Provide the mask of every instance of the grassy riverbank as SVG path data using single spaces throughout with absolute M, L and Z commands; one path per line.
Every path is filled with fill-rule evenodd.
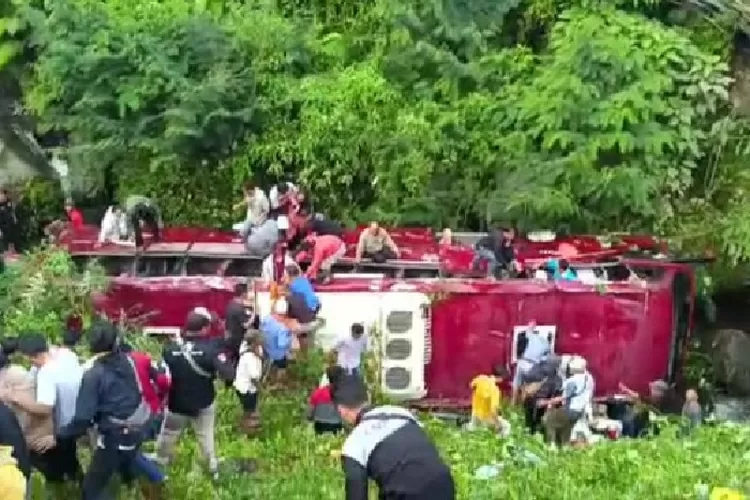
M 654 440 L 609 442 L 584 450 L 547 451 L 538 441 L 518 432 L 510 440 L 501 440 L 485 432 L 465 433 L 448 424 L 425 418 L 426 426 L 454 471 L 460 500 L 529 499 L 570 500 L 586 498 L 670 500 L 696 497 L 696 485 L 729 486 L 750 491 L 750 429 L 735 427 L 706 428 L 687 439 L 677 439 L 671 431 Z M 259 460 L 260 470 L 251 476 L 228 472 L 215 486 L 204 476 L 199 466 L 200 454 L 193 437 L 182 440 L 177 461 L 169 472 L 168 499 L 245 499 L 340 500 L 342 496 L 342 479 L 338 461 L 331 452 L 340 448 L 342 439 L 316 437 L 302 421 L 302 393 L 266 396 L 262 403 L 264 427 L 261 437 L 249 439 L 237 435 L 234 425 L 238 417 L 238 406 L 230 392 L 224 390 L 220 397 L 219 450 L 227 465 L 237 458 L 253 457 Z M 505 465 L 500 475 L 488 480 L 474 479 L 474 472 L 479 466 L 500 461 Z M 541 460 L 540 464 L 531 464 L 517 453 L 519 449 L 529 450 Z M 137 493 L 122 492 L 120 499 L 140 499 Z
M 527 436 L 515 414 L 510 415 L 514 428 L 512 437 L 504 440 L 484 431 L 466 432 L 453 425 L 424 416 L 425 426 L 454 472 L 460 500 L 578 500 L 588 498 L 615 500 L 672 500 L 701 498 L 695 493 L 701 483 L 713 487 L 731 487 L 750 493 L 750 426 L 719 426 L 700 429 L 688 438 L 677 438 L 677 430 L 670 428 L 652 440 L 606 442 L 586 449 L 569 449 L 557 452 L 547 449 L 540 440 Z M 303 418 L 306 395 L 322 371 L 322 355 L 314 355 L 305 363 L 294 364 L 292 371 L 299 388 L 261 396 L 262 432 L 257 438 L 244 438 L 237 430 L 240 411 L 235 395 L 221 385 L 218 404 L 217 445 L 226 471 L 217 484 L 212 483 L 202 471 L 200 453 L 193 435 L 189 434 L 182 439 L 175 462 L 169 470 L 167 498 L 185 500 L 340 500 L 343 496 L 343 484 L 339 461 L 334 455 L 343 442 L 343 437 L 316 437 Z M 251 475 L 234 472 L 232 465 L 244 457 L 258 460 L 259 470 Z M 502 463 L 501 473 L 489 480 L 477 479 L 473 475 L 481 465 Z M 137 339 L 138 348 L 157 354 L 159 345 Z M 140 493 L 122 490 L 119 500 L 140 500 Z

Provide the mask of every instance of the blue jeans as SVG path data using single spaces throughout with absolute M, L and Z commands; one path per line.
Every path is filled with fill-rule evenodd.
M 133 467 L 136 472 L 146 477 L 149 482 L 156 483 L 162 483 L 165 479 L 165 475 L 157 463 L 147 458 L 144 454 L 139 452 L 134 459 Z M 145 441 L 151 441 L 156 439 L 160 432 L 164 416 L 163 413 L 155 415 L 146 430 Z
M 634 439 L 637 438 L 642 437 L 648 433 L 649 427 L 649 419 L 647 414 L 637 412 L 634 408 L 628 408 L 621 420 L 622 422 L 622 436 L 629 437 Z
M 139 452 L 134 459 L 133 467 L 136 472 L 146 477 L 149 482 L 156 483 L 162 483 L 165 479 L 165 474 L 155 462 L 147 458 L 144 454 Z
M 494 251 L 484 248 L 479 247 L 475 249 L 475 253 L 474 258 L 472 262 L 472 268 L 476 269 L 482 261 L 487 262 L 487 271 L 489 275 L 495 275 L 499 267 L 499 264 L 495 255 Z

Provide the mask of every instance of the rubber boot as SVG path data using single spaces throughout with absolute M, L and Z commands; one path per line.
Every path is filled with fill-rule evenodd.
M 239 425 L 238 426 L 241 433 L 247 435 L 251 434 L 251 429 L 250 416 L 247 412 L 240 417 Z
M 163 500 L 165 497 L 164 492 L 164 488 L 163 483 L 143 482 L 140 488 L 142 496 L 144 500 Z
M 247 413 L 242 416 L 240 423 L 240 428 L 241 432 L 250 437 L 258 434 L 260 430 L 260 422 L 256 414 L 251 413 Z

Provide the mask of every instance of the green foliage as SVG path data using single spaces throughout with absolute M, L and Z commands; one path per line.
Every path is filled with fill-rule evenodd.
M 727 102 L 729 82 L 727 65 L 714 56 L 703 53 L 678 31 L 668 30 L 639 16 L 606 9 L 593 16 L 586 10 L 567 11 L 551 35 L 550 50 L 531 84 L 520 85 L 511 114 L 515 131 L 507 139 L 543 159 L 520 168 L 537 170 L 534 174 L 524 173 L 535 180 L 535 185 L 521 191 L 514 201 L 538 219 L 548 215 L 613 227 L 633 220 L 640 224 L 656 215 L 671 198 L 681 196 L 692 183 L 692 173 L 702 156 L 701 146 L 705 127 Z
M 26 101 L 44 128 L 65 132 L 71 141 L 66 153 L 73 170 L 113 181 L 121 197 L 135 192 L 158 197 L 169 223 L 227 226 L 240 215 L 230 213 L 240 182 L 249 176 L 266 185 L 286 177 L 300 180 L 313 193 L 319 208 L 349 223 L 377 217 L 386 223 L 479 229 L 495 219 L 514 220 L 526 228 L 566 226 L 573 231 L 639 231 L 664 233 L 686 252 L 710 245 L 727 262 L 736 263 L 750 255 L 742 163 L 748 128 L 731 112 L 729 67 L 735 29 L 746 26 L 746 9 L 735 2 L 693 2 L 682 6 L 660 0 L 547 0 L 374 2 L 283 0 L 248 3 L 231 0 L 141 2 L 134 0 L 63 0 L 42 9 L 22 8 L 17 17 L 30 28 L 28 41 L 37 57 L 25 86 Z M 718 222 L 705 228 L 706 217 Z
M 27 231 L 22 240 L 27 243 L 38 241 L 43 234 L 45 225 L 61 217 L 64 197 L 60 184 L 57 180 L 49 180 L 41 178 L 32 178 L 21 185 L 10 190 L 20 193 L 22 197 L 18 205 L 17 212 L 20 219 L 25 223 L 21 226 Z
M 206 167 L 207 163 L 231 154 L 252 130 L 255 87 L 252 66 L 234 38 L 210 16 L 180 11 L 171 3 L 139 3 L 110 5 L 97 2 L 62 1 L 53 3 L 45 17 L 30 9 L 25 15 L 40 17 L 43 26 L 34 31 L 34 47 L 45 55 L 34 68 L 34 87 L 26 94 L 28 106 L 41 117 L 45 128 L 67 131 L 76 143 L 70 154 L 85 158 L 83 165 L 127 167 L 130 163 L 143 161 L 155 169 L 162 164 L 173 166 L 187 164 Z
M 51 340 L 58 341 L 69 315 L 78 315 L 87 325 L 93 313 L 92 294 L 103 291 L 106 285 L 106 280 L 103 270 L 94 264 L 89 264 L 84 270 L 79 272 L 68 253 L 54 248 L 42 248 L 21 256 L 20 260 L 8 263 L 5 272 L 0 275 L 0 331 L 4 334 L 16 335 L 27 332 L 42 332 Z
M 241 197 L 239 188 L 235 181 L 234 170 L 229 166 L 221 164 L 210 168 L 204 165 L 183 165 L 179 167 L 168 164 L 151 165 L 145 163 L 136 163 L 129 168 L 122 170 L 118 180 L 118 199 L 124 200 L 130 194 L 141 194 L 160 201 L 165 219 L 172 225 L 202 226 L 228 228 L 244 216 L 239 213 L 232 214 L 231 205 Z
M 23 47 L 23 43 L 14 38 L 20 28 L 20 20 L 15 17 L 0 17 L 0 70 L 7 66 L 19 53 Z M 0 16 L 3 14 L 0 11 Z
M 520 426 L 520 419 L 512 415 L 516 430 L 510 439 L 502 440 L 485 431 L 468 432 L 425 416 L 421 419 L 444 459 L 451 467 L 457 487 L 457 498 L 482 500 L 534 498 L 540 500 L 571 500 L 585 498 L 673 500 L 679 498 L 695 498 L 701 488 L 730 487 L 748 493 L 750 469 L 747 452 L 750 436 L 747 429 L 739 426 L 703 428 L 689 438 L 676 439 L 676 429 L 670 426 L 661 437 L 650 440 L 608 442 L 586 449 L 552 453 L 536 439 L 529 438 Z M 187 434 L 183 435 L 175 461 L 168 473 L 166 498 L 199 499 L 280 498 L 322 500 L 335 500 L 343 497 L 343 475 L 337 454 L 344 439 L 339 437 L 317 437 L 302 418 L 307 391 L 279 393 L 262 393 L 260 412 L 263 424 L 261 436 L 250 439 L 238 436 L 239 406 L 232 390 L 220 389 L 218 402 L 217 443 L 226 473 L 215 484 L 202 472 L 200 453 L 195 439 Z M 256 475 L 233 473 L 231 463 L 248 458 L 258 459 L 260 470 Z M 499 462 L 505 466 L 498 477 L 488 480 L 474 479 L 474 471 L 481 466 Z M 523 451 L 534 453 L 544 462 L 538 467 L 524 461 Z M 141 497 L 136 493 L 122 490 L 120 500 L 134 500 Z

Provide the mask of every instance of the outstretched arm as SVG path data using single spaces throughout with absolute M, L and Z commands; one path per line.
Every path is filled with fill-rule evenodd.
M 368 500 L 368 480 L 367 471 L 356 461 L 346 456 L 342 457 L 342 465 L 345 477 L 345 500 Z

